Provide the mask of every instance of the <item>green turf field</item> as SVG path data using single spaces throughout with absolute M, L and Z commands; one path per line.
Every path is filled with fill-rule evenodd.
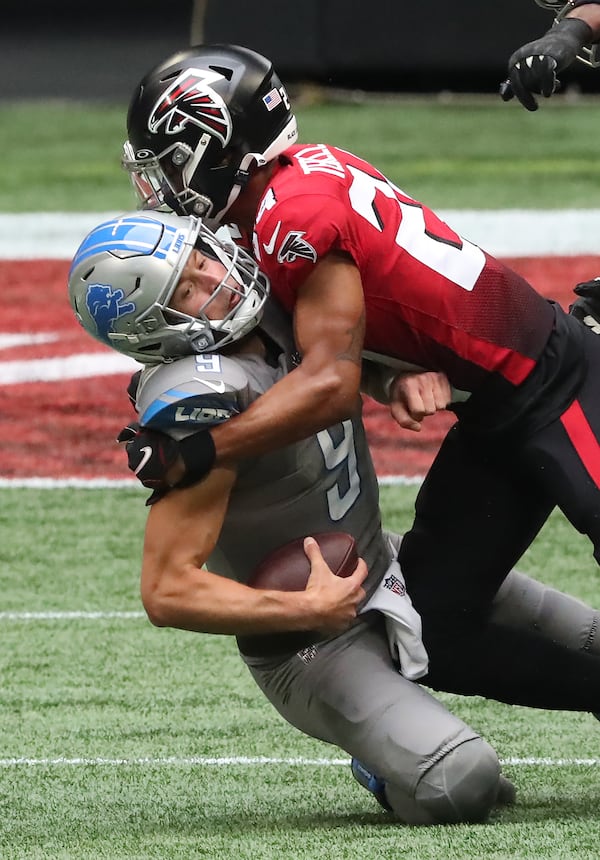
M 341 752 L 304 737 L 282 721 L 255 689 L 229 639 L 152 628 L 142 615 L 138 594 L 138 569 L 146 510 L 138 490 L 0 490 L 0 572 L 2 591 L 1 793 L 0 860 L 53 860 L 206 858 L 210 860 L 338 860 L 355 858 L 429 860 L 597 858 L 599 852 L 600 726 L 590 715 L 552 714 L 452 696 L 442 698 L 495 745 L 518 789 L 518 805 L 497 814 L 490 825 L 409 830 L 391 825 L 374 801 L 352 780 Z M 366 155 L 409 192 L 438 207 L 599 207 L 597 101 L 571 103 L 558 99 L 535 114 L 491 100 L 419 101 L 403 99 L 381 103 L 312 104 L 298 110 L 303 140 L 327 140 Z M 0 211 L 105 210 L 132 208 L 133 199 L 117 161 L 124 135 L 124 106 L 91 108 L 74 105 L 0 105 L 3 140 L 3 180 L 0 184 Z M 600 605 L 599 578 L 586 542 L 556 514 L 522 563 L 523 571 Z M 382 488 L 385 525 L 401 530 L 409 525 L 415 488 Z
M 495 745 L 518 789 L 518 804 L 495 815 L 491 825 L 409 830 L 389 823 L 374 800 L 352 780 L 341 751 L 307 738 L 288 726 L 259 694 L 228 638 L 152 628 L 139 611 L 138 572 L 145 509 L 141 490 L 55 490 L 7 489 L 0 491 L 2 674 L 0 766 L 3 816 L 0 831 L 0 857 L 82 860 L 86 858 L 211 858 L 308 860 L 363 857 L 451 860 L 458 858 L 596 858 L 600 780 L 598 764 L 559 763 L 585 759 L 599 761 L 600 726 L 590 715 L 553 714 L 455 696 L 441 697 Z M 585 540 L 574 537 L 560 516 L 554 516 L 521 568 L 593 601 L 598 580 Z M 383 514 L 388 525 L 401 530 L 408 526 L 415 488 L 382 488 Z M 532 759 L 551 759 L 550 763 L 522 763 Z
M 495 99 L 456 98 L 449 103 L 438 100 L 418 101 L 410 99 L 307 105 L 297 109 L 301 141 L 334 143 L 368 158 L 407 192 L 431 206 L 441 208 L 535 208 L 598 207 L 600 199 L 600 176 L 597 153 L 599 99 L 548 102 L 535 114 Z M 88 107 L 63 103 L 36 106 L 0 104 L 0 124 L 3 134 L 3 180 L 0 186 L 0 211 L 96 211 L 131 208 L 134 204 L 127 180 L 119 166 L 122 143 L 126 136 L 124 106 Z

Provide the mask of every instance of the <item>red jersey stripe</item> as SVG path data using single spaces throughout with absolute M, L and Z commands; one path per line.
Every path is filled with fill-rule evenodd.
M 588 473 L 598 488 L 600 488 L 600 445 L 591 428 L 578 401 L 574 401 L 561 417 L 561 421 L 575 449 Z

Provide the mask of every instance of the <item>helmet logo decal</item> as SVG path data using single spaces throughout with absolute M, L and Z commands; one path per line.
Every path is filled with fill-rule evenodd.
M 298 257 L 309 260 L 315 263 L 317 262 L 317 254 L 315 249 L 312 245 L 302 238 L 304 235 L 304 231 L 289 231 L 278 251 L 277 260 L 280 264 L 286 262 L 293 263 Z
M 172 135 L 180 134 L 190 123 L 217 137 L 224 148 L 231 138 L 232 130 L 231 117 L 223 99 L 211 86 L 215 81 L 224 80 L 222 75 L 209 70 L 192 68 L 187 68 L 163 93 L 152 110 L 148 122 L 148 129 L 153 134 L 162 130 L 165 134 Z
M 126 314 L 136 311 L 136 305 L 132 302 L 122 303 L 125 294 L 121 288 L 113 289 L 111 285 L 98 283 L 89 285 L 86 295 L 86 306 L 95 323 L 99 336 L 108 343 L 113 321 Z
M 282 103 L 282 99 L 278 89 L 274 87 L 262 99 L 268 111 L 272 110 Z

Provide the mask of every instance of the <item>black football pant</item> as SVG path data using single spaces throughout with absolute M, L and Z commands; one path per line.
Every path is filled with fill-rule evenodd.
M 600 711 L 600 659 L 596 654 L 597 614 L 589 617 L 589 629 L 580 631 L 569 648 L 542 619 L 563 610 L 540 596 L 537 609 L 530 605 L 531 622 L 513 630 L 505 617 L 501 624 L 493 618 L 492 601 L 506 577 L 541 529 L 556 504 L 579 531 L 590 536 L 597 561 L 600 557 L 600 336 L 585 332 L 589 373 L 576 398 L 558 418 L 517 445 L 475 438 L 455 424 L 446 437 L 418 495 L 414 524 L 401 545 L 399 559 L 413 603 L 422 616 L 424 641 L 430 656 L 430 673 L 424 681 L 435 688 L 466 694 L 475 694 L 528 706 Z M 571 624 L 588 622 L 571 618 Z

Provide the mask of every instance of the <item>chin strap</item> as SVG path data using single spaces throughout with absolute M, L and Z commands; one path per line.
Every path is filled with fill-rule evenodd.
M 224 207 L 218 213 L 210 215 L 211 223 L 220 225 L 225 215 L 247 184 L 251 176 L 251 166 L 262 167 L 267 163 L 263 156 L 256 153 L 247 153 L 242 159 L 234 176 L 234 182 Z

